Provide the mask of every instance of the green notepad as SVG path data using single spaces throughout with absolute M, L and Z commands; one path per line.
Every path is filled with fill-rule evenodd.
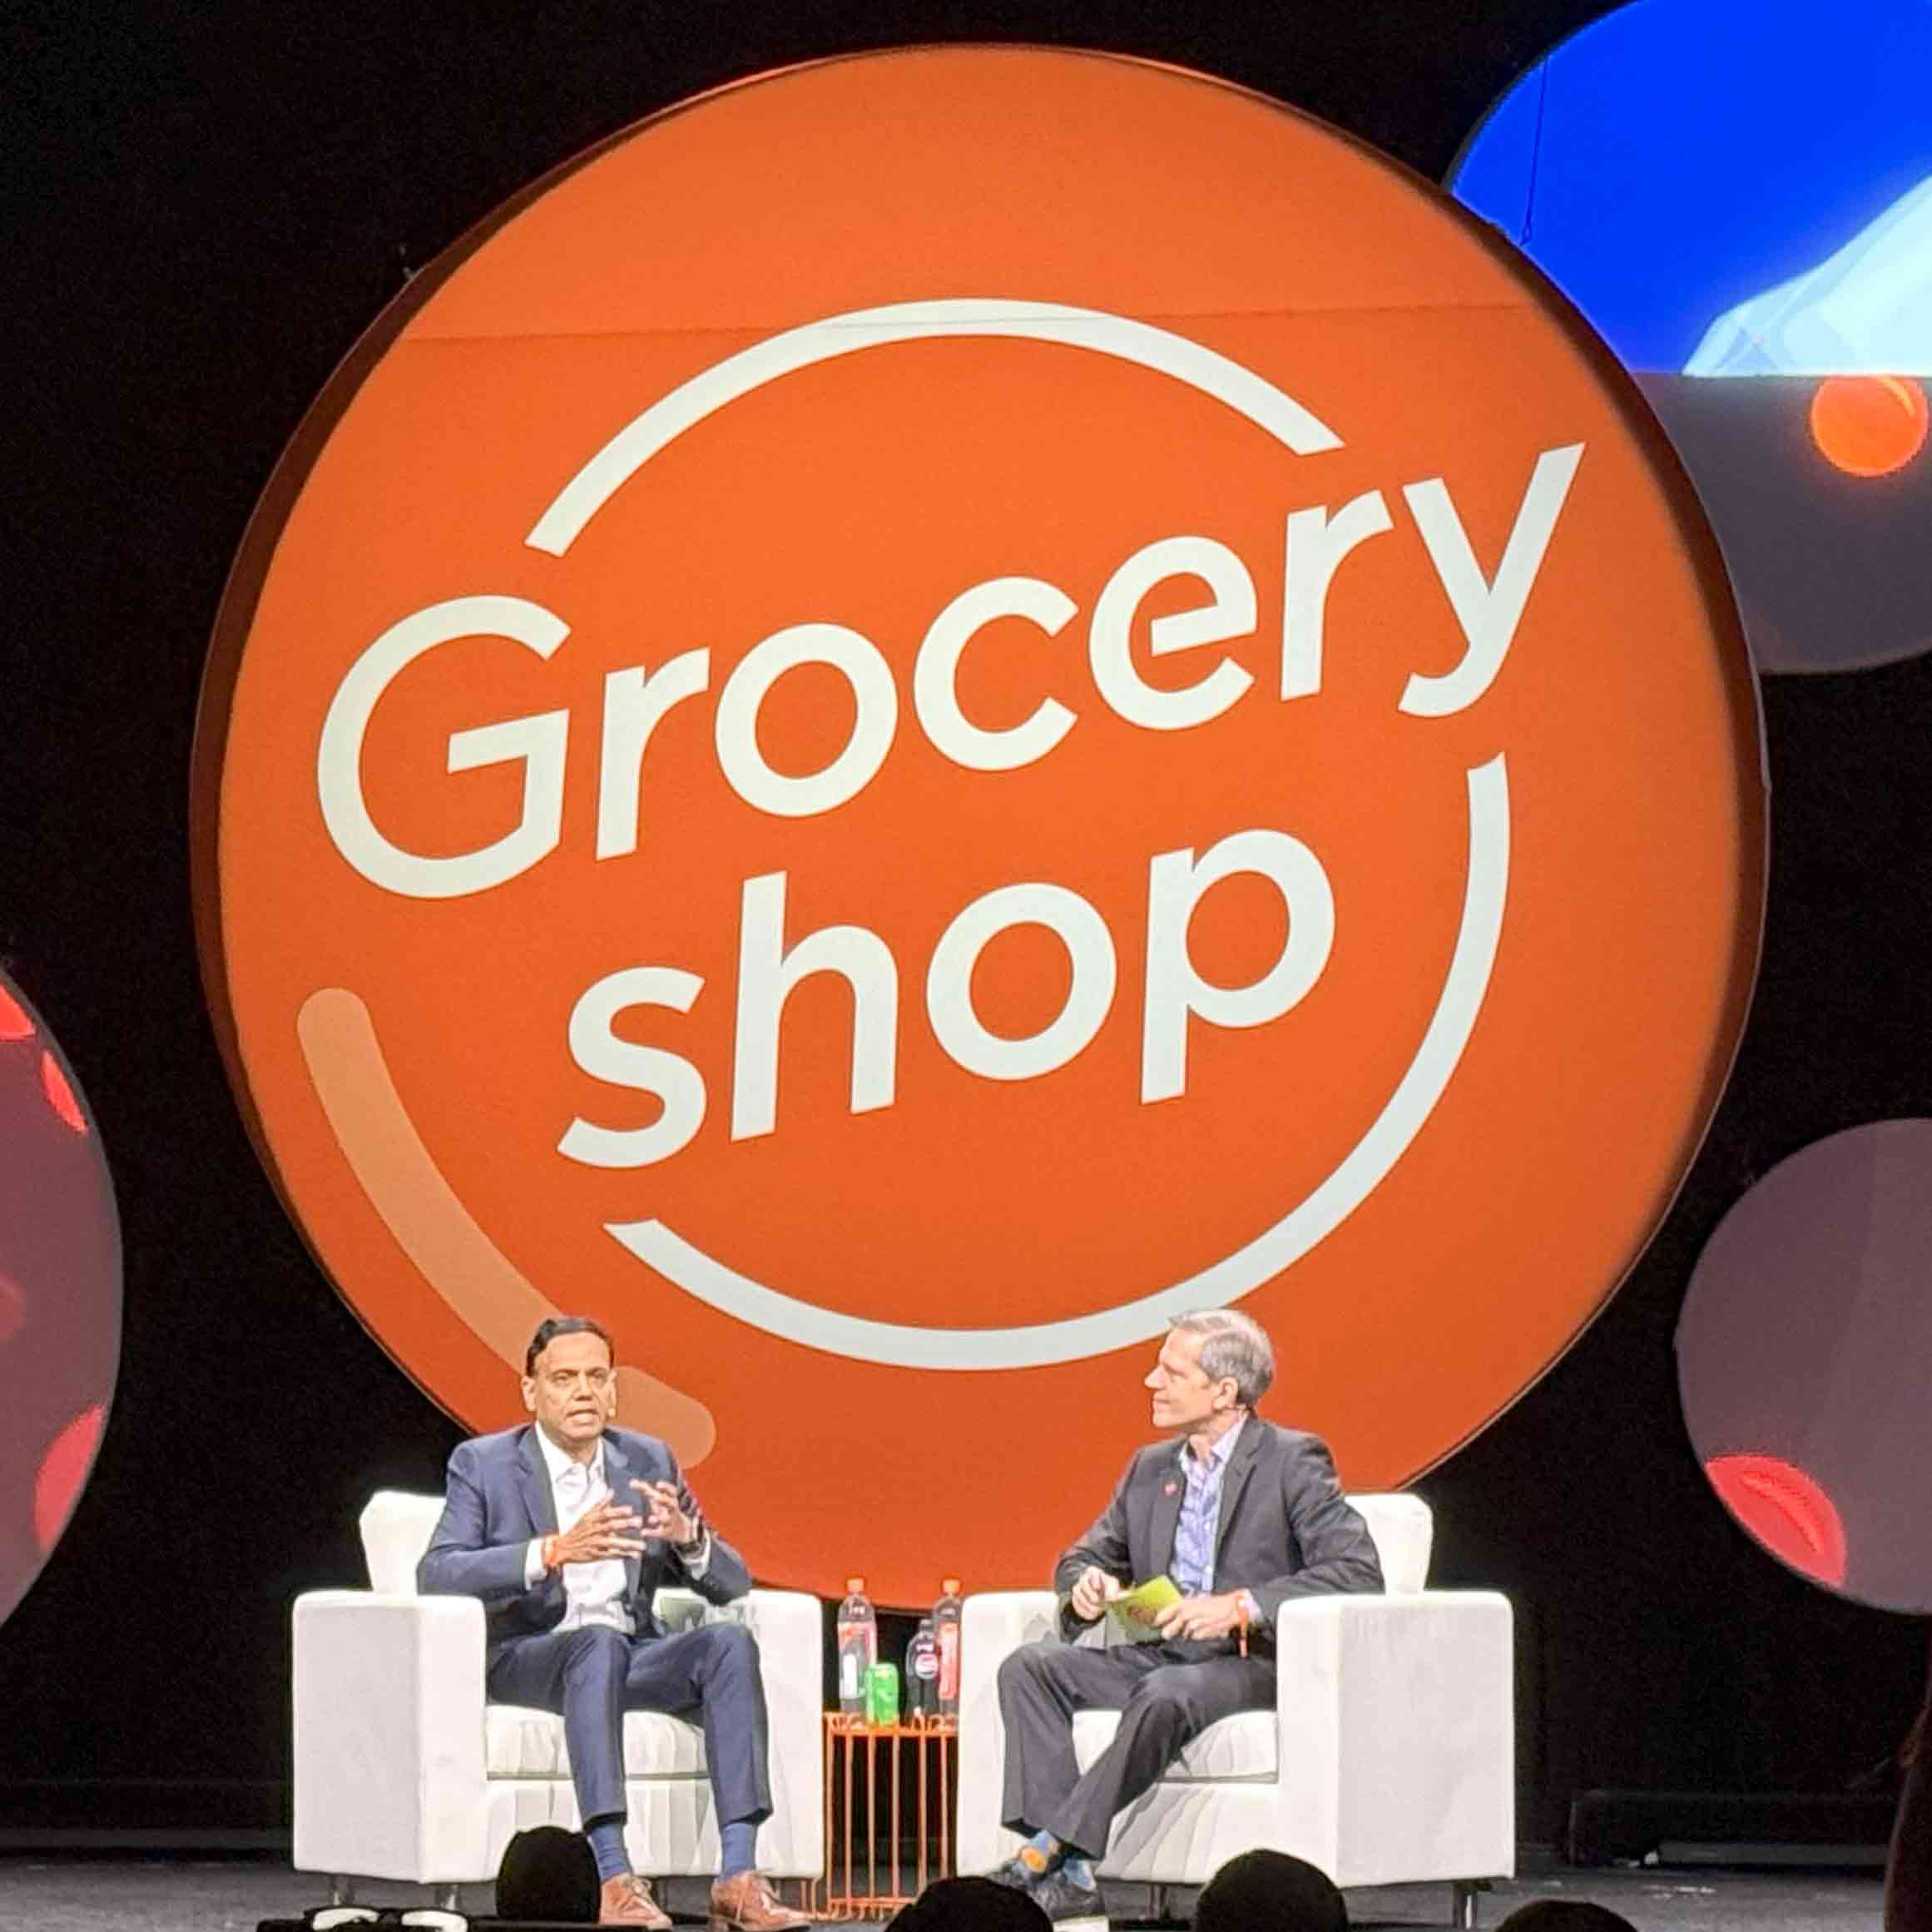
M 1182 1600 L 1182 1593 L 1168 1576 L 1163 1574 L 1140 1584 L 1109 1602 L 1107 1609 L 1117 1632 L 1117 1640 L 1135 1643 L 1158 1642 L 1164 1640 L 1154 1621 L 1161 1612 L 1171 1605 Z

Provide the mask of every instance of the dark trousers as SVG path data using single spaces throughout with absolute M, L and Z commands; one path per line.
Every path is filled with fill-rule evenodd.
M 736 1623 L 716 1623 L 674 1634 L 634 1638 L 605 1626 L 553 1631 L 510 1638 L 488 1660 L 486 1689 L 490 1701 L 558 1712 L 564 1718 L 567 1751 L 582 1821 L 585 1825 L 627 1816 L 621 1723 L 627 1709 L 701 1718 L 708 1772 L 721 1825 L 761 1821 L 770 1815 L 767 1718 L 757 1645 L 750 1631 Z
M 1276 1674 L 1272 1659 L 1241 1657 L 1218 1647 L 1191 1642 L 1099 1650 L 1042 1642 L 1024 1647 L 1004 1658 L 997 1684 L 1006 1731 L 1003 1821 L 1009 1829 L 1029 1834 L 1044 1830 L 1092 1858 L 1104 1855 L 1113 1817 L 1155 1783 L 1186 1742 L 1218 1719 L 1241 1710 L 1274 1706 Z M 1087 1772 L 1079 1772 L 1072 1741 L 1073 1714 L 1084 1708 L 1120 1709 L 1117 1735 Z

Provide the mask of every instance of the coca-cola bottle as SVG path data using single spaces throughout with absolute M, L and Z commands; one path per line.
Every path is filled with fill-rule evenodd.
M 942 1594 L 936 1603 L 931 1620 L 936 1645 L 938 1662 L 938 1711 L 941 1716 L 956 1717 L 959 1707 L 960 1675 L 960 1639 L 962 1608 L 959 1578 L 946 1578 L 942 1580 Z
M 877 1659 L 877 1624 L 874 1609 L 865 1594 L 865 1583 L 863 1576 L 847 1578 L 847 1594 L 839 1608 L 836 1627 L 837 1671 L 840 1710 L 845 1714 L 862 1715 L 865 1710 L 866 1675 Z
M 938 1713 L 939 1656 L 932 1618 L 921 1619 L 907 1650 L 904 1674 L 908 1714 L 929 1717 Z

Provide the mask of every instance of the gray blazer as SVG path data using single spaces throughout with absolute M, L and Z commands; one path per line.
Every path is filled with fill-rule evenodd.
M 1223 1477 L 1216 1542 L 1214 1587 L 1217 1593 L 1245 1588 L 1252 1593 L 1270 1625 L 1283 1603 L 1296 1597 L 1327 1593 L 1380 1593 L 1385 1587 L 1378 1555 L 1366 1523 L 1343 1497 L 1328 1447 L 1314 1434 L 1283 1428 L 1249 1415 Z M 1058 1559 L 1054 1573 L 1063 1633 L 1070 1638 L 1087 1627 L 1073 1617 L 1068 1602 L 1073 1584 L 1087 1566 L 1096 1566 L 1126 1583 L 1144 1582 L 1170 1569 L 1184 1489 L 1180 1444 L 1170 1439 L 1137 1451 L 1099 1519 Z
M 490 1650 L 516 1637 L 552 1628 L 561 1621 L 567 1604 L 562 1570 L 548 1572 L 534 1588 L 525 1587 L 525 1565 L 530 1541 L 558 1531 L 552 1484 L 531 1424 L 464 1441 L 449 1456 L 444 1510 L 417 1569 L 418 1589 L 424 1594 L 470 1594 L 483 1599 Z M 712 1530 L 709 1563 L 700 1578 L 689 1577 L 673 1546 L 660 1538 L 646 1538 L 642 1555 L 625 1558 L 625 1601 L 640 1637 L 662 1633 L 651 1604 L 656 1589 L 667 1585 L 690 1588 L 716 1604 L 745 1596 L 752 1583 L 742 1557 Z M 696 1508 L 671 1450 L 657 1438 L 612 1427 L 602 1436 L 607 1478 L 614 1500 L 642 1508 L 630 1481 L 668 1481 L 677 1486 L 687 1512 Z

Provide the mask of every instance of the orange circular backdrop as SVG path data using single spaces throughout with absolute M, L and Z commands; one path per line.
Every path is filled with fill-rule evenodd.
M 478 1429 L 515 1421 L 523 1340 L 548 1310 L 593 1313 L 618 1335 L 623 1418 L 681 1448 L 708 1510 L 764 1578 L 830 1592 L 856 1564 L 886 1602 L 1038 1582 L 1150 1428 L 1140 1379 L 1172 1313 L 1236 1304 L 1268 1325 L 1281 1362 L 1265 1413 L 1325 1434 L 1351 1488 L 1399 1485 L 1470 1437 L 1550 1365 L 1610 1294 L 1665 1211 L 1720 1092 L 1750 989 L 1765 831 L 1754 696 L 1732 607 L 1696 503 L 1633 389 L 1538 275 L 1419 178 L 1303 115 L 1201 77 L 1104 56 L 952 48 L 846 59 L 746 82 L 643 124 L 536 186 L 417 278 L 318 402 L 256 517 L 223 611 L 198 751 L 203 937 L 217 1018 L 256 1140 L 318 1258 L 381 1343 L 446 1408 Z

